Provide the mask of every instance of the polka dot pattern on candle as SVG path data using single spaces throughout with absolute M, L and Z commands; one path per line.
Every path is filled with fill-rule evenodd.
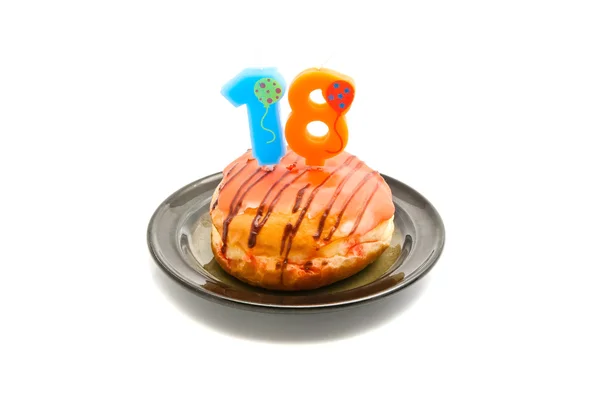
M 275 103 L 280 100 L 283 95 L 283 91 L 280 84 L 275 80 L 271 78 L 262 78 L 255 83 L 254 88 L 254 92 L 258 100 L 267 108 L 271 105 Z
M 340 80 L 341 81 L 336 81 L 329 85 L 326 91 L 326 98 L 327 104 L 335 110 L 339 114 L 345 112 L 350 106 L 353 101 L 354 97 L 354 89 L 352 85 L 348 82 Z

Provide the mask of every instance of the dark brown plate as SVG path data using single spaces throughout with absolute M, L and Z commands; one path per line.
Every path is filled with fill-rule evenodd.
M 312 312 L 357 305 L 378 299 L 407 287 L 425 275 L 433 266 L 442 252 L 445 234 L 443 223 L 435 208 L 422 196 L 411 188 L 392 178 L 382 175 L 391 189 L 396 210 L 394 218 L 395 230 L 391 246 L 378 260 L 350 278 L 317 290 L 298 292 L 282 292 L 265 290 L 247 285 L 225 273 L 215 261 L 210 246 L 211 221 L 209 214 L 209 206 L 212 194 L 223 176 L 219 173 L 201 179 L 178 190 L 160 205 L 150 220 L 147 236 L 148 245 L 151 253 L 158 265 L 175 280 L 204 298 L 228 305 L 273 312 Z

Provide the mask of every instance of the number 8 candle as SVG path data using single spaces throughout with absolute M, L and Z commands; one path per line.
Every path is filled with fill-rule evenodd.
M 285 133 L 288 144 L 295 152 L 306 159 L 306 165 L 323 166 L 326 160 L 342 152 L 346 145 L 348 138 L 348 131 L 344 115 L 349 109 L 354 98 L 355 89 L 351 78 L 329 69 L 319 69 L 313 68 L 304 71 L 297 76 L 290 86 L 288 98 L 292 110 L 285 128 Z M 307 125 L 314 121 L 320 121 L 326 124 L 330 130 L 324 137 L 315 137 L 308 132 Z M 318 104 L 310 99 L 310 92 L 320 89 L 327 103 Z
M 263 69 L 246 69 L 224 85 L 220 93 L 236 107 L 246 104 L 247 108 L 250 130 L 253 156 L 257 159 L 258 165 L 273 165 L 278 163 L 285 153 L 285 144 L 283 139 L 279 108 L 279 102 L 285 93 L 285 81 L 275 68 L 267 68 Z

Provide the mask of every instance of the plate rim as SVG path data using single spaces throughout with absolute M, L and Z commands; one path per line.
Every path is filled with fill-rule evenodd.
M 444 250 L 446 233 L 444 222 L 434 205 L 418 191 L 403 182 L 385 174 L 379 173 L 386 181 L 392 181 L 405 187 L 421 197 L 426 203 L 438 224 L 439 234 L 437 251 L 417 266 L 418 273 L 399 282 L 391 287 L 354 299 L 333 303 L 326 303 L 318 305 L 304 305 L 264 304 L 224 297 L 194 285 L 178 273 L 176 268 L 169 265 L 169 261 L 164 259 L 160 256 L 152 237 L 159 214 L 165 209 L 172 199 L 176 199 L 178 194 L 185 192 L 202 182 L 222 176 L 222 172 L 217 172 L 193 181 L 173 192 L 160 203 L 153 213 L 147 226 L 146 239 L 149 251 L 154 261 L 163 272 L 170 278 L 188 291 L 205 299 L 223 305 L 242 309 L 274 313 L 312 313 L 343 309 L 359 306 L 379 300 L 409 287 L 427 275 L 437 263 Z M 399 206 L 394 202 L 394 208 Z

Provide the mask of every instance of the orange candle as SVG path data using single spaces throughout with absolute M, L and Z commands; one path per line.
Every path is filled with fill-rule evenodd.
M 292 110 L 285 127 L 286 140 L 294 152 L 306 158 L 306 165 L 323 166 L 326 160 L 342 152 L 347 144 L 348 136 L 348 129 L 344 115 L 349 110 L 355 94 L 353 80 L 349 77 L 332 70 L 312 68 L 301 72 L 291 84 L 288 93 L 289 104 Z M 314 121 L 320 121 L 326 124 L 330 130 L 324 137 L 317 137 L 310 134 L 307 129 L 307 125 Z M 321 90 L 326 103 L 318 104 L 311 100 L 309 96 L 315 90 Z

